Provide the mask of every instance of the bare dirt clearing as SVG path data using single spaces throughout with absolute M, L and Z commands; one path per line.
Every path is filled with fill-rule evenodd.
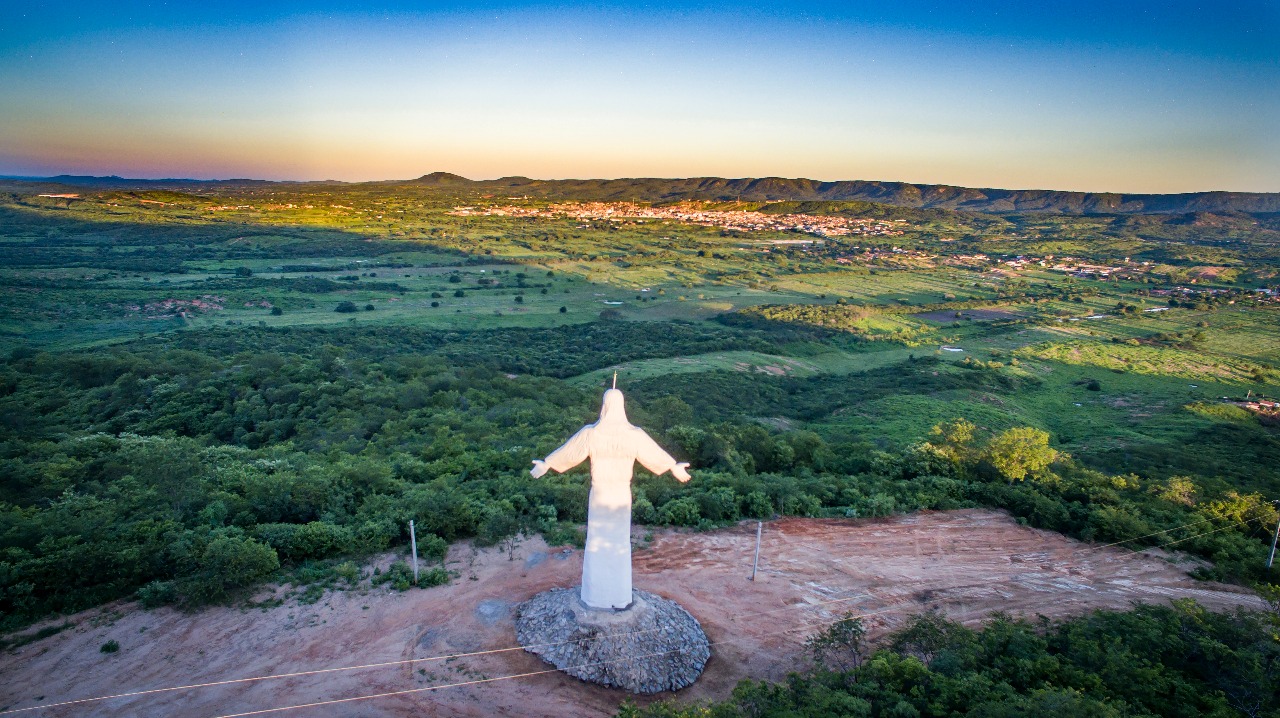
M 966 510 L 860 520 L 783 519 L 766 524 L 758 580 L 749 582 L 755 523 L 707 533 L 654 532 L 652 544 L 635 552 L 635 586 L 676 600 L 700 621 L 712 643 L 712 657 L 699 681 L 677 695 L 682 700 L 723 698 L 743 677 L 778 679 L 803 664 L 802 640 L 849 609 L 863 615 L 873 637 L 900 624 L 910 615 L 936 606 L 954 619 L 976 623 L 992 612 L 1060 617 L 1098 608 L 1126 609 L 1134 601 L 1159 603 L 1188 596 L 1213 609 L 1263 606 L 1257 598 L 1239 587 L 1193 581 L 1163 553 L 1094 548 L 1053 533 L 1021 527 L 1003 512 Z M 216 716 L 381 693 L 419 689 L 547 670 L 549 666 L 514 646 L 513 608 L 542 589 L 577 584 L 582 552 L 548 548 L 538 539 L 517 547 L 514 562 L 499 550 L 453 546 L 449 564 L 462 575 L 450 586 L 399 593 L 378 590 L 332 593 L 314 605 L 289 604 L 269 609 L 216 608 L 190 615 L 167 609 L 147 613 L 130 603 L 74 616 L 79 626 L 0 656 L 0 711 L 80 698 L 204 682 L 495 650 L 488 654 L 136 696 L 19 714 L 35 716 Z M 579 682 L 555 671 L 538 675 L 270 714 L 331 717 L 435 715 L 596 716 L 612 714 L 625 694 Z M 119 653 L 100 654 L 99 645 L 118 640 Z

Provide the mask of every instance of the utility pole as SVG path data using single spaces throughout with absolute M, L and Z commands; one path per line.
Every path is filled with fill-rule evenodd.
M 416 533 L 413 519 L 410 522 L 412 561 L 413 574 L 414 578 L 414 584 L 417 585 L 419 575 L 418 558 L 416 546 Z
M 764 521 L 755 521 L 755 561 L 751 562 L 751 581 L 755 581 L 755 571 L 760 565 L 760 533 L 764 528 Z M 1272 566 L 1269 562 L 1266 566 Z M 1273 549 L 1271 553 L 1275 553 Z
M 1272 567 L 1276 553 L 1277 541 L 1280 540 L 1280 520 L 1278 520 L 1276 529 L 1273 538 L 1273 543 L 1267 564 L 1268 570 Z

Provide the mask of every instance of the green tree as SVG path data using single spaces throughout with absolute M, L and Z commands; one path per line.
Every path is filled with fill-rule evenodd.
M 840 619 L 806 640 L 805 645 L 815 662 L 831 670 L 848 671 L 860 665 L 864 657 L 866 632 L 863 622 L 853 611 L 847 611 Z
M 1029 476 L 1035 476 L 1046 470 L 1058 457 L 1060 453 L 1048 445 L 1050 437 L 1047 432 L 1033 427 L 1016 427 L 1007 430 L 992 438 L 983 452 L 983 458 L 1005 478 L 1012 482 L 1022 480 Z
M 971 463 L 975 457 L 974 444 L 977 429 L 976 425 L 962 418 L 945 424 L 936 425 L 932 428 L 930 442 L 959 465 L 965 465 Z

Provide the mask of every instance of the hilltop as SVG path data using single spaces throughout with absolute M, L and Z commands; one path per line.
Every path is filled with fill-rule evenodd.
M 543 180 L 517 176 L 488 180 L 474 180 L 439 170 L 411 180 L 344 184 L 353 190 L 365 184 L 383 186 L 407 185 L 445 190 L 581 200 L 667 202 L 693 200 L 722 201 L 858 201 L 918 209 L 936 209 L 991 213 L 1111 214 L 1272 213 L 1280 212 L 1280 193 L 1261 193 L 1214 191 L 1173 194 L 1136 194 L 1028 189 L 971 188 L 957 186 L 884 181 L 851 180 L 826 182 L 800 178 L 643 178 Z M 303 182 L 244 179 L 212 180 L 176 179 L 137 179 L 62 175 L 48 178 L 14 178 L 61 185 L 99 189 L 174 189 L 198 187 L 232 188 L 240 186 L 267 187 L 273 185 L 336 185 L 336 181 Z
M 1015 212 L 1039 212 L 1085 214 L 1183 213 L 1190 212 L 1280 212 L 1280 193 L 1208 192 L 1173 194 L 1133 194 L 1026 189 L 967 188 L 957 186 L 857 180 L 828 182 L 773 177 L 731 179 L 712 177 L 677 179 L 642 178 L 563 180 L 532 180 L 521 176 L 494 180 L 470 181 L 470 187 L 539 196 L 571 197 L 581 199 L 661 201 L 694 200 L 731 201 L 863 201 L 915 208 L 943 209 L 998 213 Z M 440 176 L 448 177 L 450 186 L 462 186 L 458 176 L 434 173 L 412 181 L 416 183 L 441 184 Z

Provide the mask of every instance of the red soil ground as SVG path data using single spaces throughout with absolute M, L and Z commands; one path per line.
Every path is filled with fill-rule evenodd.
M 1184 571 L 1191 563 L 1158 551 L 1137 553 L 1121 548 L 1094 548 L 1053 533 L 1021 527 L 1004 514 L 982 509 L 859 520 L 785 519 L 765 524 L 758 580 L 748 582 L 754 545 L 754 522 L 707 534 L 660 530 L 635 555 L 635 586 L 675 599 L 701 621 L 714 653 L 698 683 L 674 696 L 679 701 L 723 699 L 743 677 L 777 679 L 804 665 L 803 639 L 850 609 L 864 615 L 873 638 L 932 606 L 966 623 L 977 623 L 994 611 L 1061 618 L 1097 608 L 1127 609 L 1133 601 L 1159 603 L 1188 596 L 1211 608 L 1262 607 L 1259 599 L 1239 587 L 1192 581 Z M 292 602 L 269 609 L 215 608 L 188 615 L 168 608 L 149 612 L 124 603 L 74 616 L 75 628 L 0 655 L 0 711 L 123 692 L 248 677 L 498 650 L 484 655 L 156 693 L 19 713 L 28 716 L 190 716 L 210 718 L 302 704 L 476 681 L 549 670 L 539 659 L 513 647 L 512 608 L 547 587 L 575 585 L 581 570 L 581 551 L 548 548 L 538 539 L 517 547 L 514 561 L 499 550 L 453 546 L 449 565 L 461 575 L 449 586 L 395 593 L 384 588 L 332 593 L 311 606 Z M 313 706 L 264 714 L 329 718 L 422 715 L 600 716 L 612 714 L 626 695 L 549 671 L 533 675 L 352 702 Z M 112 638 L 121 645 L 118 653 L 101 654 L 98 647 Z

